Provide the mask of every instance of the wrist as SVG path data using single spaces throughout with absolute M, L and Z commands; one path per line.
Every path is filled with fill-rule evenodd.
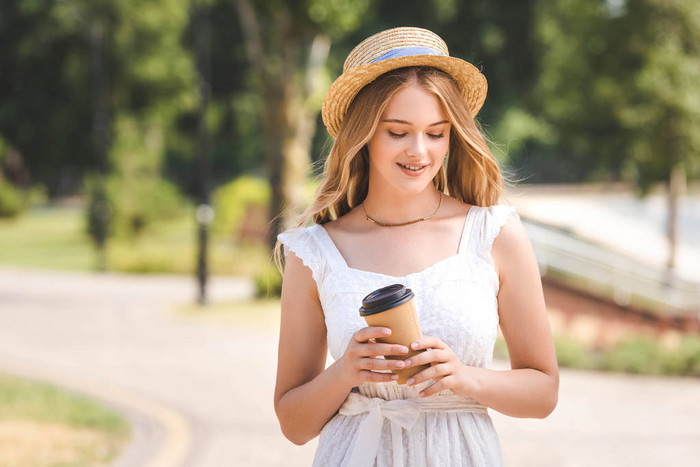
M 332 380 L 336 382 L 339 386 L 348 392 L 357 385 L 353 380 L 351 372 L 347 370 L 345 362 L 344 357 L 342 357 L 329 366 L 327 370 L 331 372 Z
M 478 401 L 483 392 L 483 380 L 485 375 L 484 372 L 488 370 L 482 368 L 463 365 L 459 395 L 467 396 Z

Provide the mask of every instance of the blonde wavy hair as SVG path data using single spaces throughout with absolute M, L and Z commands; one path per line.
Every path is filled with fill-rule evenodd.
M 311 205 L 300 215 L 299 228 L 311 221 L 318 224 L 324 224 L 344 215 L 363 202 L 367 195 L 369 183 L 369 154 L 367 146 L 377 127 L 381 116 L 388 103 L 397 92 L 415 83 L 438 98 L 451 124 L 449 149 L 446 162 L 433 179 L 433 183 L 438 190 L 461 201 L 478 206 L 489 206 L 497 203 L 504 190 L 505 182 L 499 166 L 476 123 L 471 115 L 456 83 L 447 73 L 433 67 L 407 67 L 393 70 L 382 75 L 362 89 L 353 100 L 344 118 L 343 124 L 325 162 L 322 178 Z M 275 250 L 275 263 L 281 268 L 281 246 L 278 241 Z

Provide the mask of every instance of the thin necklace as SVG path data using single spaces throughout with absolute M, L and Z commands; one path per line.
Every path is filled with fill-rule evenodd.
M 398 227 L 412 224 L 423 221 L 428 220 L 434 217 L 437 213 L 441 205 L 442 193 L 440 193 L 438 205 L 434 212 L 429 216 L 405 222 L 399 223 L 383 223 L 376 220 L 369 216 L 366 210 L 363 202 L 361 205 L 365 215 L 366 219 L 371 222 L 380 226 L 387 227 Z

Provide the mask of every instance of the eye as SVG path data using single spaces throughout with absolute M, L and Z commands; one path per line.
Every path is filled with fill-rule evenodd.
M 405 136 L 407 134 L 405 133 L 400 133 L 402 134 L 395 133 L 391 131 L 388 131 L 389 135 L 394 138 L 401 138 Z
M 428 134 L 429 137 L 433 139 L 439 139 L 444 137 L 444 133 L 439 133 L 441 134 Z

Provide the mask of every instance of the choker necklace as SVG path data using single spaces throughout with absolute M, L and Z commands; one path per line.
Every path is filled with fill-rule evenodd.
M 437 207 L 433 213 L 427 217 L 425 217 L 405 222 L 399 223 L 383 223 L 375 220 L 368 215 L 363 202 L 361 205 L 365 215 L 366 219 L 371 222 L 380 226 L 387 227 L 398 227 L 412 224 L 423 221 L 428 220 L 434 217 L 437 213 L 441 205 L 442 193 L 440 193 L 439 202 Z

